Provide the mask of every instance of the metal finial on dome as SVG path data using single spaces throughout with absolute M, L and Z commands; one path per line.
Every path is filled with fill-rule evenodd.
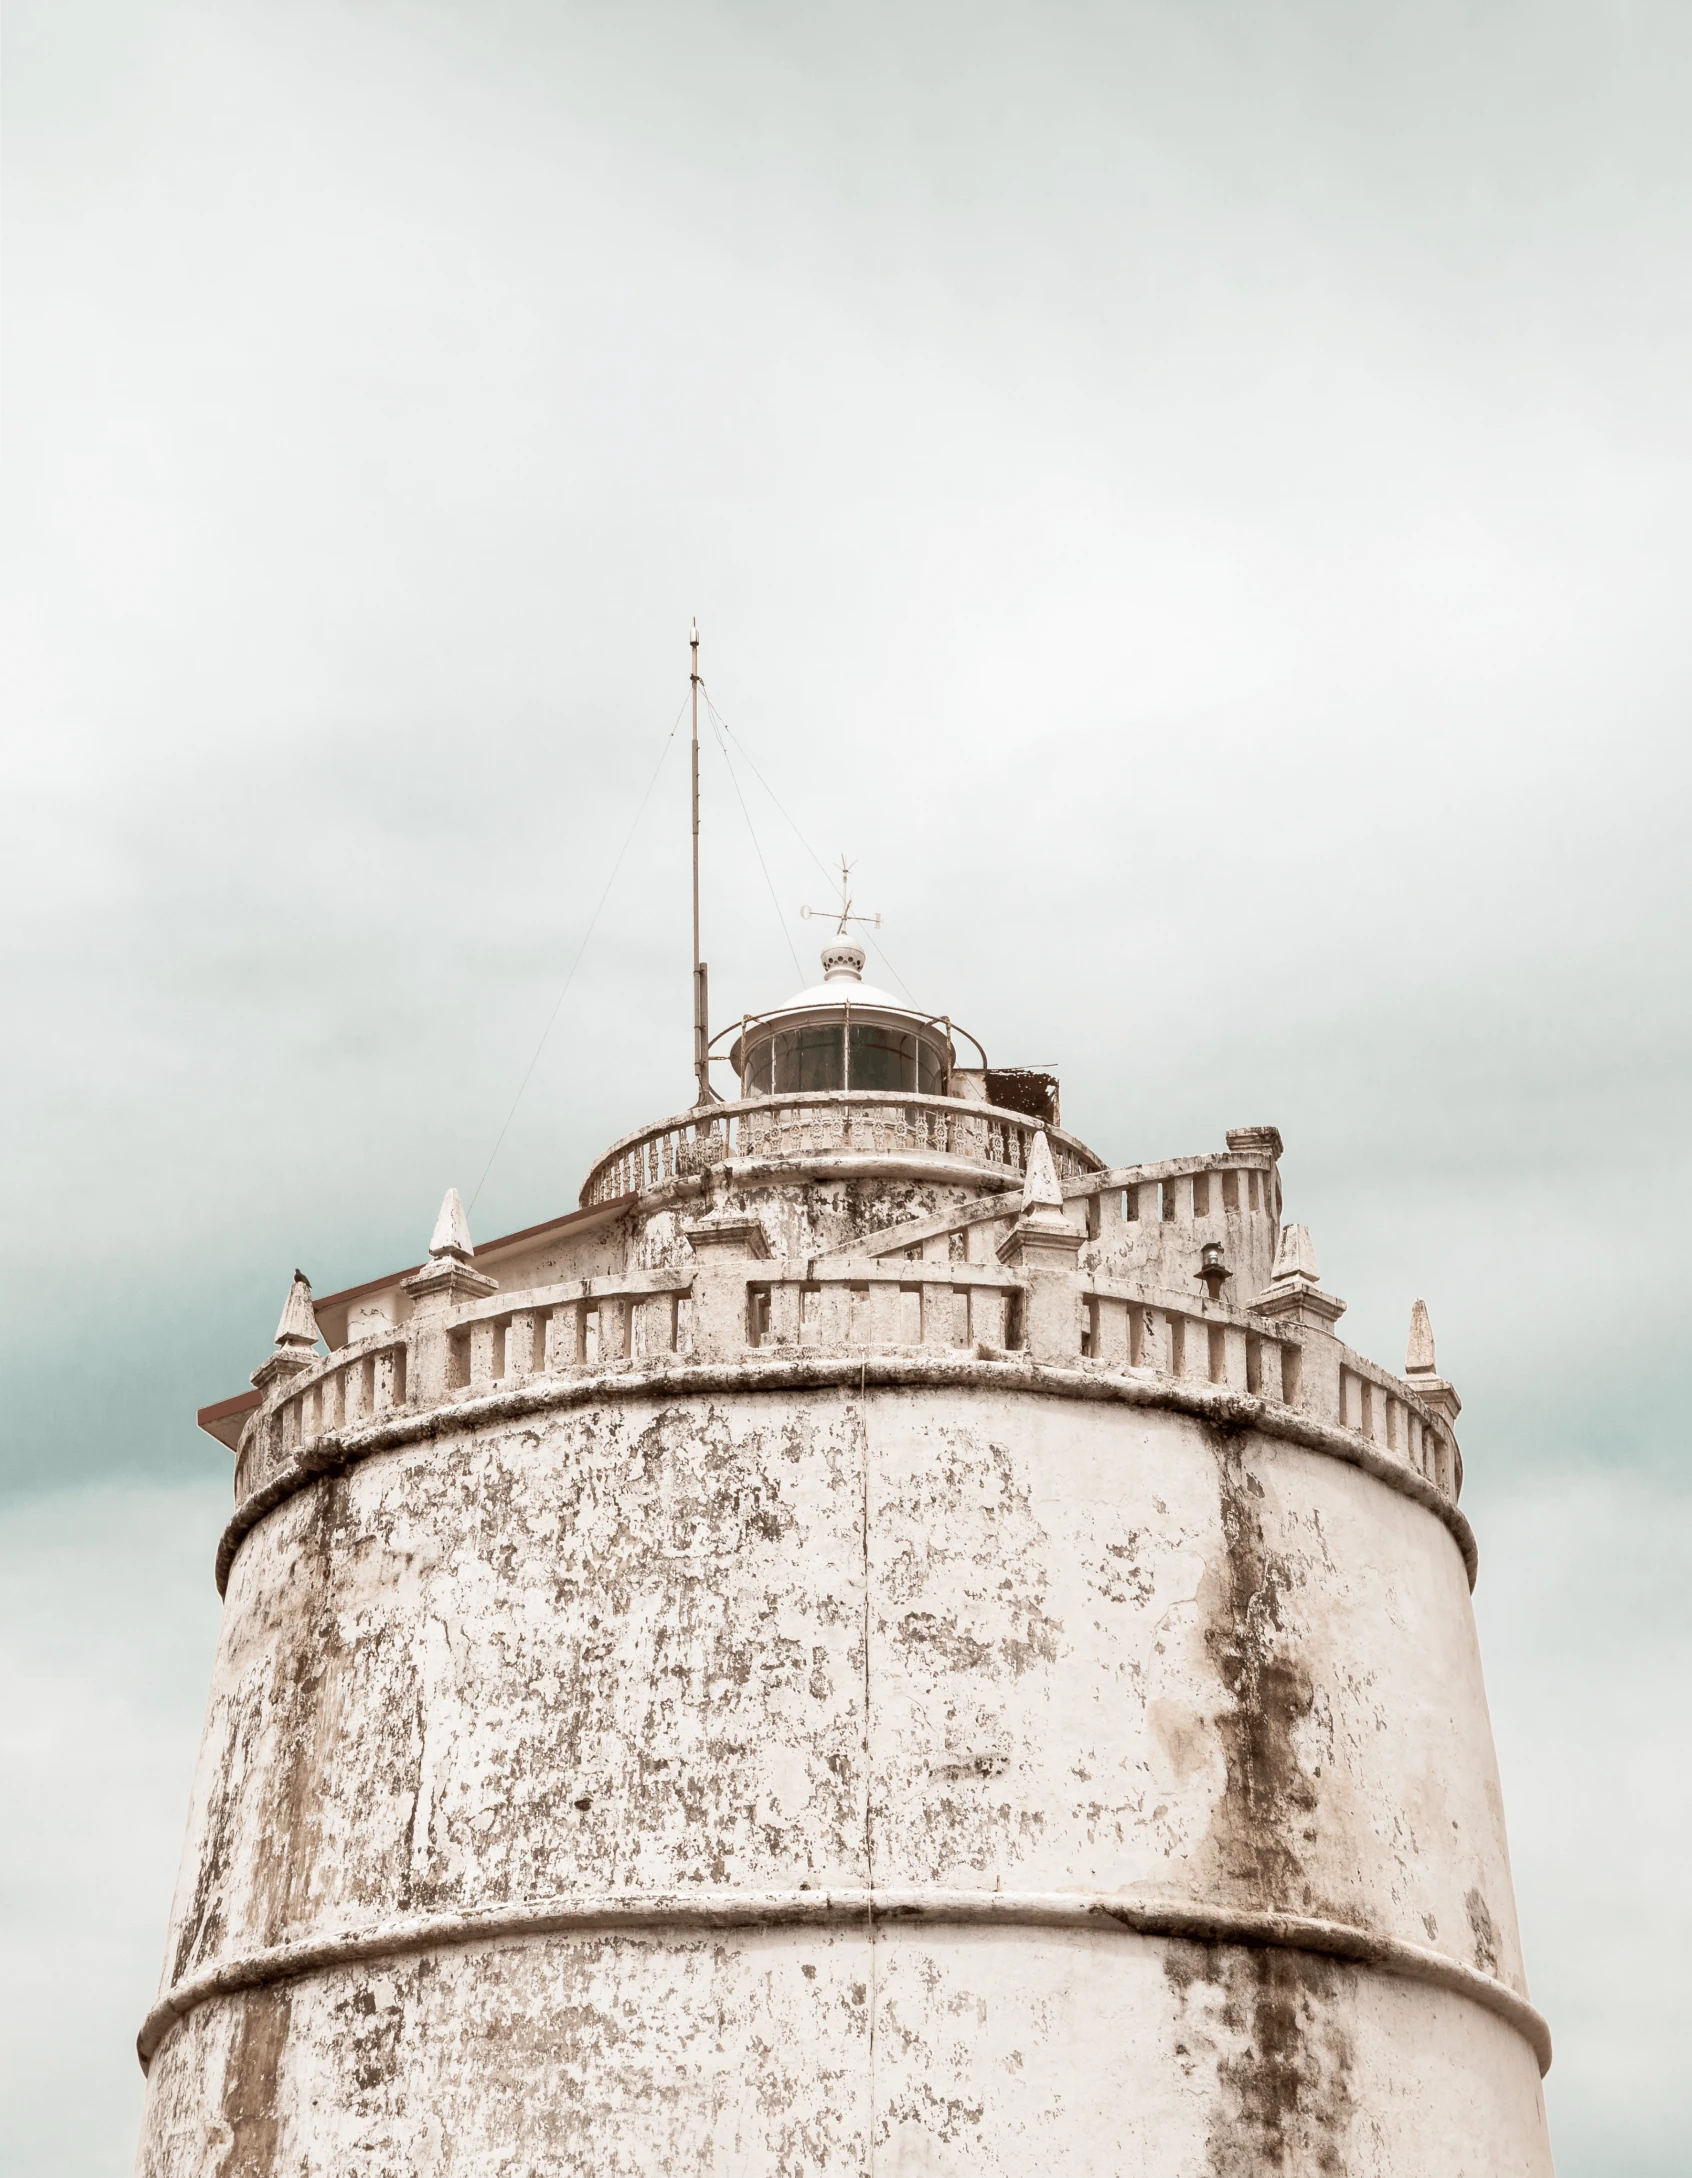
M 824 947 L 820 956 L 827 983 L 844 981 L 861 982 L 866 959 L 865 950 L 848 940 L 839 940 Z

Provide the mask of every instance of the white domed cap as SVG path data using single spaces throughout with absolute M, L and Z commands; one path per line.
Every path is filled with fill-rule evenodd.
M 849 1006 L 856 1011 L 874 1011 L 930 1019 L 909 1001 L 863 981 L 862 974 L 866 956 L 863 949 L 845 939 L 835 939 L 824 948 L 821 956 L 825 980 L 793 995 L 763 1019 L 815 1009 L 837 1009 Z

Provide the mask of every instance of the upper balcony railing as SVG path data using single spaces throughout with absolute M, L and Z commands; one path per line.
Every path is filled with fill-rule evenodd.
M 616 1143 L 590 1172 L 580 1197 L 584 1208 L 650 1189 L 733 1159 L 822 1157 L 845 1154 L 946 1157 L 1019 1181 L 1039 1122 L 1006 1109 L 958 1099 L 904 1093 L 831 1091 L 781 1094 L 719 1104 L 660 1123 Z M 1071 1182 L 1103 1169 L 1103 1161 L 1074 1137 L 1049 1127 L 1046 1131 L 1060 1179 Z
M 303 1459 L 320 1440 L 410 1410 L 437 1408 L 532 1381 L 661 1363 L 667 1358 L 736 1361 L 753 1351 L 858 1355 L 958 1349 L 1001 1358 L 1027 1349 L 1026 1280 L 998 1263 L 827 1257 L 800 1264 L 766 1259 L 596 1277 L 479 1300 L 334 1352 L 273 1394 L 244 1431 L 234 1482 L 239 1502 Z M 1074 1280 L 1074 1314 L 1045 1361 L 1091 1373 L 1125 1371 L 1253 1395 L 1367 1439 L 1383 1458 L 1409 1466 L 1455 1503 L 1462 1484 L 1461 1456 L 1450 1427 L 1424 1404 L 1414 1388 L 1322 1331 L 1244 1309 L 1083 1272 Z M 733 1292 L 701 1354 L 697 1296 L 702 1275 L 727 1280 Z

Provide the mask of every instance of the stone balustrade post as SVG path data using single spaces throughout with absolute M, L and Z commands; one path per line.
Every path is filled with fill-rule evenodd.
M 758 1219 L 714 1213 L 687 1223 L 683 1229 L 698 1263 L 693 1286 L 693 1350 L 697 1357 L 722 1361 L 742 1355 L 748 1344 L 748 1287 L 753 1275 L 752 1265 L 770 1260 L 769 1240 Z
M 770 1343 L 780 1346 L 797 1345 L 799 1341 L 801 1303 L 799 1285 L 791 1281 L 779 1281 L 772 1284 L 769 1333 Z
M 969 1335 L 972 1343 L 1003 1349 L 1006 1344 L 1006 1294 L 1000 1289 L 976 1286 L 969 1289 Z
M 1126 1301 L 1101 1296 L 1097 1301 L 1095 1311 L 1096 1340 L 1094 1358 L 1104 1365 L 1117 1370 L 1127 1366 L 1129 1361 L 1129 1307 Z
M 536 1338 L 536 1312 L 531 1309 L 514 1311 L 508 1324 L 506 1340 L 506 1377 L 512 1379 L 527 1376 L 535 1371 L 540 1358 Z
M 485 1298 L 498 1289 L 498 1280 L 474 1268 L 467 1222 L 456 1189 L 450 1189 L 444 1199 L 425 1264 L 404 1282 L 402 1289 L 412 1307 L 412 1398 L 428 1404 L 438 1403 L 451 1387 L 451 1339 L 443 1319 L 447 1311 L 467 1301 Z
M 544 1363 L 549 1371 L 579 1365 L 585 1356 L 585 1307 L 580 1299 L 553 1307 L 548 1318 L 545 1332 Z
M 948 1347 L 955 1343 L 955 1292 L 951 1282 L 924 1282 L 921 1289 L 921 1340 L 924 1345 Z
M 902 1303 L 900 1285 L 884 1278 L 871 1283 L 868 1290 L 869 1343 L 876 1345 L 896 1345 L 900 1343 Z
M 480 1387 L 492 1381 L 495 1375 L 496 1324 L 491 1320 L 485 1319 L 471 1324 L 469 1335 L 469 1375 L 472 1386 Z
M 597 1296 L 597 1365 L 602 1366 L 627 1359 L 630 1346 L 630 1304 L 625 1296 L 611 1294 Z
M 1131 1326 L 1137 1329 L 1137 1353 L 1131 1348 L 1135 1365 L 1158 1373 L 1172 1373 L 1173 1359 L 1169 1314 L 1160 1307 L 1145 1306 L 1135 1308 L 1131 1313 Z
M 1022 1277 L 1022 1344 L 1033 1359 L 1059 1365 L 1079 1359 L 1081 1299 L 1075 1272 L 1086 1229 L 1068 1218 L 1047 1135 L 1042 1129 L 1034 1135 L 1028 1154 L 1020 1214 L 998 1249 L 1000 1260 Z
M 372 1407 L 375 1413 L 380 1414 L 400 1405 L 405 1397 L 405 1363 L 407 1348 L 402 1345 L 378 1353 L 374 1358 Z
M 632 1341 L 633 1350 L 645 1358 L 673 1352 L 676 1344 L 677 1296 L 673 1293 L 663 1293 L 645 1298 L 635 1304 L 635 1335 Z
M 444 1399 L 450 1387 L 451 1371 L 451 1342 L 445 1327 L 438 1318 L 413 1319 L 411 1345 L 413 1399 L 424 1405 L 433 1405 Z
M 850 1332 L 851 1295 L 849 1287 L 842 1283 L 831 1282 L 821 1286 L 819 1302 L 819 1338 L 826 1347 L 842 1346 L 848 1343 Z
M 1263 1399 L 1279 1402 L 1285 1398 L 1281 1361 L 1282 1351 L 1279 1342 L 1271 1338 L 1247 1334 L 1247 1389 Z

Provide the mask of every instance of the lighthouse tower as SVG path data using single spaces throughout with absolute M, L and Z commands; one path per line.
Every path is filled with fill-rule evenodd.
M 734 1094 L 626 1136 L 589 1171 L 577 1210 L 477 1247 L 451 1194 L 420 1262 L 315 1301 L 299 1274 L 253 1390 L 200 1416 L 235 1453 L 234 1511 L 216 1561 L 225 1611 L 161 1991 L 139 2034 L 149 2084 L 139 2168 L 149 2178 L 488 2178 L 529 2173 L 1224 2178 L 1270 2173 L 1545 2178 L 1547 2029 L 1527 1996 L 1470 1595 L 1476 1565 L 1448 1384 L 1419 1302 L 1402 1374 L 1347 1347 L 1307 1230 L 1283 1219 L 1277 1130 L 1242 1126 L 1207 1153 L 1115 1166 L 1063 1128 L 1051 1077 L 989 1067 L 956 1026 L 873 989 L 843 936 L 814 987 L 733 1031 Z

